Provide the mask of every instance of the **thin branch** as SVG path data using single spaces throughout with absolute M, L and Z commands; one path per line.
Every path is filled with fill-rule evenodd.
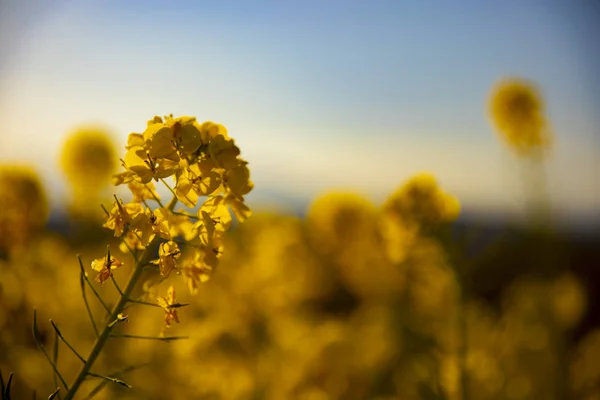
M 82 269 L 80 272 L 80 285 L 82 293 L 82 295 L 86 308 L 88 315 L 93 327 L 96 337 L 98 337 L 99 333 L 99 332 L 94 319 L 93 314 L 89 305 L 87 298 L 85 287 L 85 271 Z
M 37 326 L 37 310 L 34 310 L 33 321 L 32 331 L 33 331 L 34 340 L 37 346 L 42 352 L 48 361 L 51 365 L 54 371 L 67 391 L 70 389 L 67 384 L 58 370 L 57 366 L 51 359 L 48 355 L 43 345 L 39 339 L 39 332 Z
M 196 215 L 191 214 L 183 212 L 174 212 L 176 211 L 172 212 L 174 215 L 178 215 L 187 217 L 191 219 L 199 220 L 200 218 Z
M 116 281 L 112 273 L 111 272 L 110 277 L 115 287 L 121 296 L 123 296 L 123 293 Z
M 161 201 L 158 197 L 154 192 L 152 189 L 149 189 L 151 193 L 154 198 L 154 199 L 158 204 L 161 208 L 164 208 L 164 206 Z
M 173 197 L 174 195 L 176 199 L 177 197 L 177 193 L 175 193 L 175 191 L 163 178 L 160 178 L 160 180 L 167 188 L 172 194 L 173 192 Z
M 52 325 L 55 331 L 58 336 L 81 361 L 85 364 L 86 360 L 76 351 L 70 343 L 68 343 L 60 331 L 58 327 L 54 321 L 50 319 L 50 322 Z
M 179 244 L 190 247 L 202 249 L 206 248 L 206 246 L 201 245 L 197 245 L 187 242 L 187 241 L 175 238 L 172 238 L 171 240 Z
M 53 360 L 54 364 L 58 364 L 59 344 L 59 335 L 57 331 L 55 331 L 54 341 L 53 352 Z M 58 387 L 58 379 L 56 373 L 54 373 L 53 376 L 53 382 L 55 387 Z M 59 397 L 60 400 L 60 394 L 58 397 Z
M 88 285 L 92 291 L 104 308 L 109 315 L 111 313 L 110 309 L 104 302 L 101 297 L 95 289 L 85 273 L 85 269 L 82 262 L 81 258 L 78 254 L 77 257 L 79 262 L 83 277 Z
M 160 305 L 153 303 L 143 301 L 132 299 L 128 299 L 127 301 L 131 303 L 139 304 L 143 305 L 156 307 L 161 308 L 162 308 Z
M 116 378 L 105 376 L 91 372 L 88 372 L 88 375 L 91 376 L 103 379 L 122 386 L 129 388 L 131 388 L 131 386 L 123 381 Z
M 145 199 L 143 201 L 142 199 L 142 203 L 149 209 L 151 209 L 150 205 L 149 205 Z
M 161 306 L 155 303 L 153 303 L 142 301 L 132 299 L 128 299 L 128 302 L 144 305 L 162 308 Z M 189 305 L 189 303 L 175 303 L 168 306 L 171 308 L 179 308 L 184 307 Z
M 140 365 L 130 366 L 114 373 L 109 374 L 110 376 L 119 377 L 122 375 L 126 373 L 134 370 L 139 369 L 150 364 L 151 363 L 145 363 Z M 89 393 L 85 399 L 85 400 L 89 400 L 93 398 L 96 394 L 98 394 L 101 390 L 108 382 L 106 381 L 102 381 Z
M 189 336 L 172 336 L 168 337 L 150 336 L 131 335 L 127 334 L 118 334 L 116 335 L 110 335 L 111 337 L 116 338 L 124 338 L 135 339 L 152 340 L 165 341 L 167 342 L 175 340 L 189 339 Z

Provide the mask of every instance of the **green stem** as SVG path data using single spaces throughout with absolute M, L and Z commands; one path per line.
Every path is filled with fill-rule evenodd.
M 85 272 L 85 267 L 84 269 L 83 263 L 80 256 L 78 255 L 77 255 L 80 266 L 81 274 L 82 272 L 82 277 L 88 285 L 98 300 L 100 302 L 107 313 L 110 314 L 110 309 L 102 299 L 102 298 L 99 294 L 95 289 L 93 285 L 90 281 Z
M 53 356 L 53 361 L 56 366 L 58 364 L 59 344 L 59 340 L 58 333 L 59 332 L 55 331 L 54 341 Z M 58 377 L 56 373 L 54 373 L 53 376 L 53 382 L 55 387 L 58 387 Z
M 161 306 L 156 303 L 152 303 L 138 300 L 134 299 L 128 299 L 127 301 L 131 303 L 138 304 L 155 307 L 162 308 Z
M 109 376 L 117 378 L 126 373 L 143 367 L 149 365 L 149 363 L 145 363 L 138 365 L 130 366 L 126 368 L 116 372 L 109 374 Z M 101 382 L 85 397 L 86 400 L 87 400 L 91 399 L 102 390 L 102 388 L 109 382 L 105 380 Z
M 64 337 L 56 324 L 53 320 L 50 320 L 51 324 L 53 327 L 57 336 L 58 337 L 62 340 L 77 357 L 78 358 L 79 358 L 85 365 L 86 361 L 76 350 Z
M 108 321 L 102 329 L 86 359 L 86 363 L 82 366 L 69 390 L 65 395 L 64 400 L 70 400 L 74 397 L 81 385 L 89 374 L 91 368 L 103 349 L 110 335 L 113 326 L 111 322 L 117 320 L 127 303 L 130 296 L 137 285 L 144 270 L 143 266 L 148 263 L 156 246 L 159 242 L 160 238 L 156 237 L 143 252 L 124 289 L 122 294 L 110 313 Z M 175 195 L 166 207 L 172 211 L 178 201 Z
M 87 312 L 90 320 L 96 337 L 98 337 L 99 332 L 96 325 L 93 314 L 92 312 L 89 304 L 87 298 L 85 286 L 85 271 L 81 270 L 80 273 L 80 286 L 82 293 L 82 295 Z
M 199 220 L 200 218 L 196 215 L 191 214 L 183 212 L 173 212 L 174 215 L 184 216 L 189 218 L 192 219 Z
M 152 340 L 165 341 L 170 342 L 168 341 L 187 339 L 190 337 L 186 336 L 167 336 L 163 337 L 157 336 L 148 336 L 136 335 L 123 334 L 119 335 L 113 335 L 110 337 L 117 338 L 142 339 L 143 340 Z

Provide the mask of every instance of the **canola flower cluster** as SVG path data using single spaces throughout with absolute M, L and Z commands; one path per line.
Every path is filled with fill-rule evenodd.
M 160 274 L 166 279 L 173 270 L 187 278 L 190 291 L 195 294 L 200 283 L 206 281 L 217 267 L 222 251 L 223 236 L 233 223 L 230 208 L 240 223 L 250 216 L 251 212 L 244 202 L 244 196 L 254 188 L 246 161 L 240 157 L 240 150 L 228 135 L 224 126 L 210 122 L 200 124 L 192 117 L 175 118 L 171 115 L 164 118 L 156 117 L 149 121 L 144 133 L 130 133 L 123 163 L 124 171 L 114 176 L 115 185 L 127 184 L 133 195 L 132 201 L 126 205 L 118 198 L 108 213 L 105 227 L 114 231 L 115 237 L 124 237 L 123 246 L 136 254 L 154 243 L 160 242 L 158 259 L 150 261 L 159 267 Z M 98 279 L 101 283 L 110 277 L 114 268 L 121 266 L 121 261 L 106 258 L 93 261 L 93 268 L 99 272 Z M 155 190 L 153 181 L 160 181 L 167 185 L 174 195 L 172 202 L 164 206 Z M 177 200 L 190 208 L 196 206 L 200 196 L 207 198 L 193 215 L 184 209 L 174 210 Z M 182 256 L 181 244 L 194 249 Z M 175 185 L 172 189 L 164 179 L 174 177 Z M 159 204 L 157 208 L 151 209 L 146 201 L 153 201 Z
M 124 267 L 126 263 L 120 259 L 107 247 L 106 255 L 91 261 L 91 268 L 97 272 L 96 280 L 101 286 L 110 279 L 120 295 L 115 304 L 110 308 L 88 278 L 80 257 L 81 288 L 88 315 L 97 337 L 87 357 L 81 356 L 62 334 L 57 325 L 50 320 L 57 335 L 54 352 L 57 356 L 59 337 L 83 363 L 72 384 L 68 384 L 56 364 L 57 360 L 52 361 L 42 342 L 35 312 L 33 322 L 34 341 L 49 361 L 65 392 L 65 400 L 73 398 L 85 380 L 91 377 L 102 378 L 124 386 L 130 386 L 116 378 L 97 374 L 91 370 L 111 337 L 152 338 L 116 333 L 116 326 L 130 319 L 125 310 L 133 304 L 161 307 L 165 313 L 166 328 L 179 321 L 178 308 L 188 305 L 177 302 L 173 285 L 169 286 L 166 296 L 156 295 L 156 286 L 175 273 L 184 277 L 192 294 L 197 293 L 199 284 L 208 280 L 222 258 L 225 233 L 233 223 L 232 213 L 240 223 L 252 214 L 243 197 L 254 188 L 246 161 L 240 157 L 241 152 L 223 126 L 211 122 L 199 123 L 192 117 L 176 117 L 170 116 L 156 117 L 149 121 L 143 133 L 131 133 L 128 138 L 127 151 L 122 161 L 124 171 L 113 176 L 114 185 L 127 184 L 132 194 L 132 201 L 126 204 L 116 196 L 111 210 L 103 207 L 106 214 L 105 227 L 113 231 L 115 237 L 121 239 L 120 248 L 130 253 L 133 268 L 125 286 L 122 290 L 114 275 L 115 271 Z M 110 170 L 111 148 L 100 132 L 93 131 L 80 131 L 67 141 L 61 165 L 76 187 L 88 172 L 102 181 Z M 106 323 L 99 328 L 86 295 L 86 283 L 102 305 L 107 315 Z M 92 165 L 79 171 L 69 164 L 86 164 L 81 160 L 84 154 L 70 155 L 68 150 L 78 147 L 82 143 L 88 143 L 94 155 Z M 160 277 L 158 283 L 144 285 L 145 300 L 151 292 L 155 295 L 148 301 L 133 297 L 147 269 L 156 271 Z M 170 201 L 164 205 L 156 191 L 155 182 L 163 183 L 173 195 Z M 24 203 L 25 211 L 15 213 L 30 218 L 23 226 L 25 231 L 32 221 L 41 221 L 40 215 L 29 215 L 36 209 Z M 34 180 L 18 179 L 24 192 L 39 192 Z M 0 221 L 1 228 L 17 225 L 6 221 Z M 165 337 L 163 332 L 157 339 L 174 340 L 178 337 Z M 30 193 L 18 193 L 25 197 L 38 199 Z M 50 397 L 54 399 L 60 392 L 59 386 Z M 11 174 L 1 174 L 3 180 L 11 179 Z M 10 182 L 0 182 L 9 186 L 20 186 Z M 188 208 L 175 208 L 180 202 Z M 197 212 L 188 210 L 199 205 Z M 12 199 L 9 205 L 20 203 Z M 201 196 L 205 200 L 199 204 Z

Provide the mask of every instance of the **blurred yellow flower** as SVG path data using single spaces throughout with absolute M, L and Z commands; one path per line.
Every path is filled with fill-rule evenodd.
M 36 172 L 31 168 L 23 166 L 9 165 L 0 166 L 0 210 L 0 249 L 15 248 L 25 244 L 34 232 L 45 226 L 49 213 L 48 201 L 41 182 Z
M 438 186 L 436 178 L 432 175 L 427 173 L 422 173 L 414 176 L 389 197 L 383 207 L 384 213 L 393 218 L 406 225 L 412 225 L 416 223 L 421 226 L 425 225 L 432 226 L 454 221 L 458 216 L 460 211 L 460 204 L 456 198 L 442 191 Z
M 489 103 L 489 111 L 491 122 L 495 126 L 497 133 L 501 136 L 511 149 L 524 156 L 541 155 L 541 151 L 549 149 L 552 139 L 544 111 L 544 103 L 537 87 L 533 83 L 520 79 L 513 78 L 503 80 L 496 84 L 492 91 Z
M 353 245 L 366 235 L 370 235 L 370 229 L 376 219 L 376 211 L 374 205 L 367 199 L 357 194 L 340 192 L 330 192 L 319 197 L 310 205 L 307 215 L 307 221 L 311 228 L 320 251 L 327 252 L 332 252 L 349 245 Z
M 111 138 L 110 133 L 100 127 L 89 126 L 78 129 L 68 137 L 63 146 L 60 161 L 61 167 L 67 178 L 76 190 L 77 194 L 83 191 L 103 187 L 109 183 L 113 174 L 116 170 L 118 166 L 118 158 L 115 144 Z
M 197 294 L 200 283 L 207 282 L 210 278 L 212 273 L 218 262 L 217 254 L 216 254 L 208 249 L 195 251 L 192 257 L 185 260 L 183 264 L 183 275 L 188 284 L 189 289 L 191 294 Z

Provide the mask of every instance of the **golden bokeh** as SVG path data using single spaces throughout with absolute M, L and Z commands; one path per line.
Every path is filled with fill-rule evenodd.
M 549 123 L 545 114 L 545 104 L 537 86 L 533 83 L 522 79 L 514 78 L 508 78 L 498 82 L 493 88 L 489 100 L 489 117 L 496 131 L 506 144 L 519 155 L 540 157 L 551 148 L 552 140 Z
M 22 165 L 0 165 L 0 210 L 0 250 L 4 250 L 21 247 L 38 231 L 47 223 L 49 212 L 49 205 L 45 190 L 37 173 L 33 168 Z
M 78 193 L 88 190 L 96 191 L 98 187 L 102 188 L 110 183 L 112 175 L 116 172 L 118 165 L 118 158 L 115 144 L 109 131 L 99 127 L 90 126 L 79 128 L 67 136 L 62 148 L 60 158 L 60 166 L 68 181 Z

